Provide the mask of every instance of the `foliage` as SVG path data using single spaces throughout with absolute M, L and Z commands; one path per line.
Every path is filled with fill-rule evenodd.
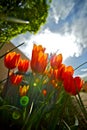
M 66 66 L 66 65 L 62 63 L 62 54 L 58 54 L 58 55 L 55 54 L 49 55 L 45 52 L 45 48 L 41 46 L 43 45 L 38 45 L 34 44 L 32 52 L 32 56 L 30 60 L 29 61 L 27 60 L 19 59 L 19 54 L 14 53 L 16 52 L 11 52 L 11 51 L 4 55 L 4 60 L 5 66 L 8 70 L 8 74 L 6 79 L 0 82 L 3 86 L 0 96 L 0 121 L 2 125 L 0 126 L 4 127 L 4 129 L 8 128 L 9 129 L 32 130 L 76 130 L 82 126 L 81 129 L 87 129 L 87 112 L 85 108 L 79 93 L 81 90 L 83 84 L 83 80 L 79 77 L 75 77 L 73 76 L 75 68 L 74 70 L 72 66 Z M 9 64 L 12 63 L 13 59 L 15 59 L 13 64 Z M 84 121 L 85 125 L 81 123 Z
M 32 33 L 38 33 L 36 32 L 40 29 L 41 25 L 45 23 L 46 21 L 46 19 L 48 15 L 48 10 L 50 6 L 51 1 L 47 0 L 11 0 L 13 1 L 7 0 L 4 0 L 0 1 L 0 35 L 1 33 L 0 38 L 0 43 L 8 41 L 13 37 L 19 34 L 24 33 L 27 31 L 31 32 Z

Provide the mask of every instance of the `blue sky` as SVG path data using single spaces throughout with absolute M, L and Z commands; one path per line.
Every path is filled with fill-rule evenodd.
M 25 45 L 20 47 L 20 51 L 21 50 L 30 58 L 33 45 L 33 43 L 40 44 L 42 44 L 45 48 L 46 46 L 46 51 L 49 53 L 53 53 L 57 51 L 58 49 L 58 53 L 62 53 L 63 55 L 63 62 L 68 65 L 72 65 L 75 68 L 79 66 L 81 64 L 87 61 L 87 0 L 53 0 L 49 11 L 49 15 L 48 15 L 46 24 L 43 26 L 41 28 L 37 34 L 35 35 L 33 35 L 28 32 L 27 32 L 24 34 L 20 35 L 12 40 L 13 44 L 17 45 L 23 42 L 25 42 Z M 76 75 L 84 76 L 87 75 L 87 64 L 84 65 L 77 70 L 75 72 Z

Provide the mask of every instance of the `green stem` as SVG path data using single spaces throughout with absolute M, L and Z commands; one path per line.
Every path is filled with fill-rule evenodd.
M 23 126 L 21 130 L 25 130 L 25 127 L 31 114 L 33 107 L 33 102 L 32 102 L 30 110 L 27 117 Z
M 62 121 L 66 127 L 68 129 L 66 130 L 71 130 L 71 129 L 68 125 L 63 119 Z
M 8 69 L 7 79 L 5 80 L 7 80 L 4 87 L 3 96 L 3 97 L 7 98 L 4 96 L 6 96 L 9 85 L 9 75 L 10 69 Z
M 8 89 L 8 88 L 9 84 L 8 86 L 9 80 L 9 75 L 10 69 L 8 69 L 7 80 L 7 85 L 6 89 Z
M 82 111 L 83 112 L 85 119 L 87 120 L 87 112 L 82 101 L 81 97 L 80 96 L 78 92 L 78 98 L 75 95 L 77 101 L 80 107 L 80 108 Z M 78 98 L 80 98 L 78 99 Z

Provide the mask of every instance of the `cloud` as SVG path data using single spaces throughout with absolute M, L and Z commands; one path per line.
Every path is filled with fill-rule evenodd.
M 35 42 L 38 44 L 43 44 L 44 47 L 46 47 L 48 52 L 54 52 L 58 50 L 59 50 L 60 54 L 62 52 L 64 56 L 64 60 L 65 59 L 70 56 L 75 56 L 77 57 L 81 55 L 83 51 L 83 49 L 87 47 L 87 27 L 86 29 L 87 23 L 86 25 L 87 19 L 87 1 L 85 0 L 84 0 L 81 2 L 80 0 L 74 1 L 76 0 L 53 0 L 52 3 L 51 7 L 49 11 L 49 15 L 47 19 L 47 23 L 41 29 L 37 35 L 32 35 L 29 33 L 28 32 L 24 35 L 20 35 L 15 41 L 18 43 L 25 41 L 25 46 L 20 48 L 24 53 L 30 57 L 31 55 L 31 50 L 33 46 L 34 41 Z M 14 41 L 13 42 L 14 44 Z
M 31 35 L 29 32 L 24 33 L 26 34 L 21 34 L 11 40 L 12 43 L 17 46 L 18 45 L 24 42 L 26 43 L 26 41 L 30 39 Z M 26 44 L 23 45 L 26 46 Z M 21 47 L 20 46 L 20 48 L 21 48 Z
M 87 23 L 87 1 L 85 0 L 81 1 L 77 0 L 78 1 L 70 0 L 71 1 L 65 0 L 53 0 L 53 2 L 51 8 L 53 9 L 51 9 L 49 18 L 48 23 L 51 23 L 48 25 L 47 23 L 49 30 L 50 30 L 55 33 L 60 33 L 61 35 L 65 35 L 67 33 L 71 34 L 69 35 L 74 35 L 75 39 L 76 39 L 75 42 L 77 45 L 79 49 L 79 50 L 78 54 L 75 55 L 79 56 L 80 55 L 83 50 L 83 49 L 87 47 L 87 27 L 86 29 Z M 49 21 L 52 20 L 51 22 Z
M 87 73 L 82 73 L 84 74 L 80 74 L 78 75 L 82 78 L 86 78 L 87 80 Z
M 79 46 L 79 43 L 82 48 L 83 48 L 87 47 L 87 27 L 86 29 L 87 23 L 87 18 L 80 18 L 78 19 L 74 21 L 73 20 L 73 25 L 71 27 L 72 33 L 76 36 L 77 40 L 76 38 L 76 42 Z
M 46 47 L 46 52 L 50 54 L 50 53 L 54 53 L 58 51 L 58 53 L 62 53 L 63 57 L 64 60 L 70 56 L 76 55 L 77 57 L 79 53 L 79 48 L 76 46 L 75 41 L 76 40 L 74 36 L 75 35 L 71 35 L 67 33 L 64 35 L 63 36 L 57 33 L 52 33 L 50 30 L 46 29 L 45 31 L 40 33 L 36 35 L 31 35 L 31 37 L 29 38 L 30 39 L 25 41 L 26 45 L 27 46 L 22 47 L 22 45 L 20 49 L 28 56 L 29 56 L 30 59 L 32 51 L 33 45 L 34 43 L 39 44 L 40 44 L 44 47 Z
M 87 68 L 84 68 L 80 70 L 83 72 L 87 72 Z
M 76 11 L 76 15 L 75 13 L 72 19 L 72 23 L 69 28 L 69 31 L 76 37 L 76 41 L 75 41 L 78 47 L 79 47 L 79 51 L 81 51 L 82 52 L 84 48 L 87 48 L 87 26 L 86 28 L 87 24 L 87 10 L 86 12 L 87 8 L 87 1 L 84 0 L 83 3 L 79 3 L 81 4 L 77 6 L 80 6 L 77 12 Z
M 75 4 L 74 0 L 69 0 L 71 1 L 67 0 L 52 0 L 51 6 L 49 12 L 48 19 L 47 17 L 47 22 L 43 28 L 44 29 L 48 28 L 47 27 L 53 32 L 58 32 L 59 26 L 62 26 L 58 24 L 61 22 L 59 21 L 62 21 L 66 19 L 70 13 L 73 8 Z
M 51 7 L 53 10 L 52 9 L 53 13 L 53 18 L 55 19 L 55 23 L 58 23 L 59 19 L 63 19 L 62 20 L 66 18 L 67 17 L 74 6 L 75 2 L 74 4 L 74 0 L 69 0 L 71 1 L 67 0 L 60 0 L 56 1 L 58 0 L 53 0 Z M 52 15 L 51 14 L 51 16 L 52 16 Z

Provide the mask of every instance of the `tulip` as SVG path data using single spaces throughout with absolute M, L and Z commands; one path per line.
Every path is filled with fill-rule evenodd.
M 44 48 L 40 45 L 38 46 L 34 44 L 34 46 L 32 52 L 31 65 L 31 69 L 35 72 L 39 73 L 43 73 L 45 71 L 47 64 L 47 62 L 48 54 L 44 53 L 45 49 L 46 48 Z
M 45 50 L 46 49 L 41 46 L 43 45 L 38 45 L 34 44 L 33 47 L 33 53 L 36 52 L 34 53 L 42 51 L 43 53 Z
M 21 72 L 26 72 L 27 71 L 29 67 L 29 62 L 30 64 L 29 60 L 23 59 L 25 60 L 21 59 L 20 60 L 18 64 L 18 70 Z
M 62 79 L 65 79 L 66 77 L 73 76 L 74 72 L 74 68 L 71 66 L 65 66 L 65 67 L 62 73 Z
M 55 54 L 51 57 L 50 62 L 52 68 L 56 69 L 61 65 L 62 61 L 63 57 L 62 59 L 62 54 L 58 54 L 58 55 Z
M 83 84 L 83 80 L 79 77 L 75 77 L 74 79 L 71 75 L 69 76 L 64 79 L 64 83 L 62 84 L 64 84 L 64 88 L 66 91 L 67 92 L 71 94 L 71 95 L 75 95 L 79 92 L 80 92 L 81 89 Z
M 21 83 L 23 76 L 22 75 L 18 75 L 17 73 L 17 75 L 13 73 L 14 74 L 10 75 L 10 80 L 12 84 L 17 86 L 18 85 Z
M 59 69 L 53 69 L 51 66 L 50 71 L 50 75 L 52 79 L 61 80 L 62 80 L 62 75 L 65 69 L 65 65 L 63 64 L 62 64 L 57 68 Z
M 24 85 L 23 88 L 21 85 L 19 89 L 20 96 L 25 96 L 29 88 L 29 85 L 27 86 Z
M 13 68 L 17 67 L 18 62 L 20 57 L 20 54 L 18 54 L 15 52 L 10 52 L 6 55 L 5 55 L 4 59 L 4 63 L 7 68 L 10 69 L 15 69 Z

